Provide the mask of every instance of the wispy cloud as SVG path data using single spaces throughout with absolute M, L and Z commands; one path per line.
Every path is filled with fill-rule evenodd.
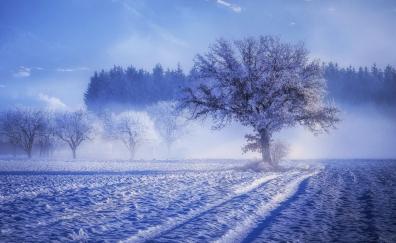
M 114 42 L 108 49 L 108 56 L 117 63 L 122 63 L 126 65 L 136 62 L 140 67 L 151 68 L 156 63 L 160 62 L 165 65 L 170 66 L 176 65 L 182 58 L 180 57 L 183 50 L 189 47 L 189 43 L 175 35 L 169 28 L 166 28 L 159 23 L 157 23 L 147 15 L 143 14 L 130 2 L 122 0 L 114 0 L 113 2 L 121 5 L 131 19 L 131 21 L 138 22 L 148 30 L 144 35 L 134 32 L 125 38 Z M 152 60 L 148 60 L 147 56 L 154 56 Z
M 45 70 L 44 68 L 40 67 L 31 67 L 21 66 L 17 68 L 16 71 L 13 72 L 13 76 L 17 78 L 26 78 L 31 76 L 33 71 L 41 71 Z
M 38 99 L 46 104 L 46 107 L 51 110 L 63 110 L 67 109 L 66 103 L 65 105 L 59 98 L 50 96 L 46 94 L 41 93 L 38 95 Z
M 6 86 L 7 85 L 1 84 L 0 83 L 0 88 L 5 88 Z
M 170 43 L 174 44 L 178 46 L 184 47 L 188 47 L 188 43 L 183 40 L 177 37 L 173 34 L 157 24 L 150 22 L 148 22 L 149 27 L 153 30 L 164 40 Z
M 124 8 L 130 13 L 136 16 L 140 17 L 144 16 L 141 13 L 125 1 L 120 1 Z M 116 2 L 118 1 L 113 1 Z
M 75 68 L 57 68 L 56 71 L 59 72 L 71 72 L 82 71 L 86 71 L 90 69 L 86 67 L 77 67 Z
M 217 4 L 223 5 L 224 6 L 230 9 L 234 12 L 236 13 L 240 13 L 242 10 L 242 8 L 238 5 L 228 2 L 224 0 L 216 0 Z
M 172 33 L 171 32 L 160 25 L 154 22 L 139 11 L 133 6 L 126 1 L 120 0 L 115 0 L 114 2 L 122 4 L 123 8 L 134 17 L 145 23 L 150 30 L 161 38 L 166 41 L 182 47 L 186 47 L 189 45 L 185 41 L 179 38 Z
M 30 76 L 31 74 L 31 68 L 22 66 L 20 66 L 13 74 L 14 77 L 19 78 L 25 78 Z
M 86 71 L 91 70 L 87 67 L 70 67 L 72 68 L 66 67 L 60 67 L 53 69 L 49 68 L 37 67 L 33 67 L 19 66 L 16 71 L 13 72 L 13 76 L 17 78 L 26 78 L 32 76 L 32 72 L 35 71 L 47 71 L 66 72 L 71 72 Z

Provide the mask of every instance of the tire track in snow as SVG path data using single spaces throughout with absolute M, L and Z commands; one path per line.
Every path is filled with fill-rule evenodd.
M 280 188 L 307 172 L 299 171 L 288 171 L 279 177 L 240 196 L 236 197 L 217 207 L 215 207 L 204 213 L 162 234 L 153 240 L 157 242 L 164 242 L 171 241 L 176 242 L 180 241 L 191 242 L 208 242 L 218 238 L 225 234 L 230 229 L 236 226 L 239 222 L 243 222 L 248 216 L 256 212 L 262 201 L 266 200 L 267 201 L 275 195 L 276 195 Z M 248 188 L 250 185 L 244 185 Z
M 229 196 L 224 199 L 218 200 L 214 202 L 200 208 L 194 210 L 184 216 L 175 217 L 169 218 L 162 224 L 150 227 L 144 230 L 140 231 L 136 234 L 120 242 L 144 242 L 157 237 L 176 228 L 209 211 L 224 204 L 233 199 L 241 196 L 250 192 L 272 180 L 277 178 L 281 176 L 281 174 L 272 174 L 260 178 L 255 180 L 251 183 L 245 186 L 240 184 L 238 187 L 234 187 L 234 191 L 232 195 Z
M 219 239 L 214 242 L 219 243 L 238 242 L 242 242 L 245 240 L 249 241 L 252 236 L 249 234 L 254 234 L 257 227 L 262 222 L 270 216 L 272 212 L 278 208 L 287 200 L 293 196 L 297 193 L 300 185 L 309 178 L 317 174 L 318 171 L 303 175 L 287 184 L 285 187 L 281 188 L 279 192 L 268 200 L 262 203 L 258 208 L 255 214 L 248 217 L 234 228 L 230 230 Z
M 242 242 L 242 243 L 246 243 L 254 241 L 255 242 L 258 235 L 260 235 L 266 227 L 268 227 L 275 218 L 286 208 L 297 199 L 299 195 L 303 193 L 305 191 L 308 184 L 308 178 L 307 178 L 302 181 L 298 187 L 297 191 L 290 197 L 284 201 L 283 202 L 280 206 L 271 211 L 268 216 L 258 223 L 254 229 L 250 232 Z
M 57 200 L 64 202 L 71 202 L 71 204 L 62 205 L 51 202 L 50 197 L 43 195 L 35 198 L 34 205 L 40 204 L 45 205 L 45 209 L 39 208 L 32 208 L 31 218 L 36 222 L 28 227 L 37 232 L 45 231 L 49 225 L 53 228 L 65 223 L 70 224 L 89 225 L 93 222 L 102 226 L 95 233 L 98 238 L 106 235 L 105 231 L 117 231 L 108 221 L 117 221 L 117 224 L 128 224 L 124 227 L 129 230 L 122 231 L 123 235 L 120 233 L 118 239 L 125 239 L 139 230 L 134 226 L 139 225 L 140 229 L 149 227 L 153 218 L 161 218 L 166 220 L 167 216 L 163 215 L 164 209 L 158 209 L 157 205 L 149 205 L 151 215 L 154 209 L 158 211 L 156 216 L 151 216 L 141 221 L 140 215 L 145 215 L 137 211 L 138 205 L 134 199 L 138 199 L 139 190 L 131 189 L 131 185 L 139 182 L 145 185 L 140 184 L 141 190 L 150 192 L 148 195 L 142 195 L 144 201 L 140 203 L 147 205 L 147 197 L 155 196 L 149 200 L 152 202 L 163 200 L 156 191 L 158 190 L 165 191 L 165 195 L 171 194 L 169 204 L 177 203 L 180 195 L 175 195 L 175 192 L 169 193 L 169 187 L 172 183 L 163 183 L 157 184 L 158 180 L 153 180 L 151 175 L 142 182 L 141 178 L 132 180 L 128 177 L 117 179 L 117 183 L 103 187 L 95 187 L 96 189 L 83 188 L 74 192 L 66 193 L 57 196 Z M 191 173 L 187 178 L 184 172 L 182 175 L 176 174 L 170 178 L 167 174 L 166 178 L 179 185 L 175 188 L 177 192 L 192 192 L 196 185 L 191 183 L 191 180 L 196 181 L 196 173 Z M 232 182 L 225 187 L 229 188 L 239 184 L 251 177 L 243 177 L 231 180 L 227 179 L 230 176 L 222 174 L 220 181 L 226 179 L 227 183 Z M 91 199 L 87 205 L 80 199 Z M 207 177 L 199 175 L 198 182 Z M 26 211 L 26 206 L 22 204 L 20 209 Z M 124 194 L 129 193 L 121 197 L 114 197 L 118 194 Z M 101 199 L 111 199 L 108 204 Z M 134 211 L 129 211 L 132 204 L 133 204 Z M 185 205 L 181 208 L 192 208 L 188 205 Z M 130 219 L 131 214 L 135 214 L 132 221 Z M 207 187 L 212 190 L 212 184 Z M 211 201 L 201 204 L 205 205 Z M 183 212 L 171 215 L 177 215 Z M 105 210 L 105 212 L 100 211 Z
M 83 198 L 90 198 L 91 191 L 96 191 L 99 196 L 105 199 L 107 195 L 111 200 L 117 191 L 133 193 L 133 198 L 136 198 L 139 193 L 130 189 L 129 187 L 141 180 L 131 180 L 128 178 L 119 180 L 117 178 L 117 183 L 108 184 L 100 187 L 96 186 L 91 189 L 92 188 L 79 188 L 79 190 L 73 191 L 66 191 L 60 196 L 64 202 L 73 202 L 71 205 L 59 206 L 59 204 L 54 205 L 49 201 L 49 197 L 45 195 L 41 195 L 35 198 L 34 204 L 48 202 L 45 210 L 46 212 L 51 211 L 51 217 L 42 218 L 43 214 L 41 209 L 36 213 L 38 217 L 37 223 L 33 224 L 31 228 L 35 231 L 41 231 L 46 229 L 50 225 L 54 227 L 61 223 L 77 221 L 81 224 L 86 225 L 93 221 L 102 225 L 109 226 L 105 220 L 115 220 L 119 222 L 121 220 L 127 224 L 131 222 L 123 218 L 119 215 L 127 215 L 129 209 L 126 205 L 133 203 L 135 208 L 134 213 L 139 214 L 136 210 L 137 204 L 134 202 L 130 202 L 125 196 L 121 197 L 122 203 L 116 200 L 117 205 L 112 203 L 110 204 L 100 202 L 84 206 L 77 201 Z M 178 181 L 177 184 L 188 185 L 188 187 L 183 186 L 179 187 L 177 191 L 186 192 L 190 190 L 191 183 Z M 118 239 L 123 239 L 135 233 L 139 230 L 129 225 L 127 228 L 130 228 L 132 232 L 126 233 Z M 153 180 L 149 178 L 143 181 L 147 184 L 154 187 L 147 191 L 153 191 L 153 188 L 157 190 L 158 186 L 156 183 L 152 184 Z M 238 182 L 227 186 L 228 188 L 247 180 L 243 180 L 238 179 Z M 79 195 L 83 192 L 90 193 L 85 196 Z M 105 209 L 108 212 L 98 212 Z M 134 225 L 142 223 L 140 222 L 134 222 Z M 157 201 L 158 194 L 154 193 Z M 183 208 L 190 208 L 187 204 Z M 169 198 L 177 199 L 178 196 Z M 94 197 L 92 202 L 97 201 Z M 63 210 L 71 208 L 66 212 Z M 185 174 L 180 178 L 185 178 Z M 143 187 L 147 189 L 146 186 L 139 185 Z M 158 218 L 163 215 L 157 215 Z M 150 222 L 144 222 L 145 225 Z M 175 178 L 179 178 L 178 174 Z M 100 231 L 103 233 L 101 227 Z M 162 218 L 166 220 L 166 217 Z

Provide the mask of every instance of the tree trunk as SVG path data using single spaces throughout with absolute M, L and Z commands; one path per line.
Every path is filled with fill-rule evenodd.
M 130 141 L 129 143 L 126 143 L 127 148 L 129 152 L 129 157 L 130 155 L 129 159 L 132 160 L 135 158 L 136 147 L 136 143 Z
M 13 146 L 13 157 L 15 158 L 17 155 L 17 147 L 14 143 L 12 146 Z
M 76 148 L 74 148 L 73 150 L 72 148 L 73 158 L 74 159 L 76 159 Z
M 259 131 L 260 137 L 260 142 L 262 155 L 262 159 L 263 161 L 268 163 L 271 165 L 272 165 L 272 161 L 270 151 L 270 142 L 271 136 L 267 129 L 263 129 Z
M 167 150 L 167 158 L 169 161 L 170 158 L 171 144 L 169 143 L 166 144 Z
M 134 148 L 130 148 L 129 150 L 130 154 L 130 160 L 133 160 L 135 156 L 135 152 Z
M 27 155 L 30 160 L 32 156 L 32 150 L 30 149 L 27 150 Z

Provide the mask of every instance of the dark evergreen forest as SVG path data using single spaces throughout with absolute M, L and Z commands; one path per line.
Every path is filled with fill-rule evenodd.
M 180 67 L 174 70 L 164 70 L 162 66 L 157 64 L 151 72 L 131 66 L 125 69 L 119 66 L 115 66 L 107 71 L 103 70 L 99 72 L 95 72 L 91 78 L 84 99 L 87 108 L 92 111 L 99 112 L 105 109 L 120 109 L 133 107 L 134 108 L 142 108 L 160 101 L 172 100 L 176 99 L 178 94 L 189 78 L 185 75 Z
M 136 68 L 132 66 L 125 68 L 119 66 L 115 66 L 107 71 L 103 70 L 99 72 L 95 72 L 91 79 L 87 90 L 85 93 L 85 102 L 89 110 L 97 112 L 107 108 L 110 109 L 127 107 L 142 108 L 160 101 L 173 100 L 177 98 L 181 91 L 188 83 L 191 75 L 187 74 L 178 66 L 177 69 L 164 69 L 159 63 L 150 71 Z M 383 69 L 379 68 L 375 65 L 368 67 L 341 67 L 335 63 L 323 64 L 324 76 L 327 82 L 328 92 L 329 98 L 334 99 L 336 103 L 346 105 L 364 105 L 369 104 L 386 107 L 392 107 L 396 106 L 396 69 L 391 66 L 387 66 Z
M 388 66 L 384 69 L 378 68 L 375 64 L 371 68 L 365 67 L 361 67 L 355 68 L 351 66 L 344 68 L 339 67 L 337 64 L 330 63 L 324 66 L 324 75 L 327 81 L 329 96 L 334 98 L 336 102 L 349 105 L 370 104 L 385 106 L 396 106 L 396 70 L 393 66 Z

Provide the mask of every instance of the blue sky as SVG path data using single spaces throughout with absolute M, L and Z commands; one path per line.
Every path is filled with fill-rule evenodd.
M 280 36 L 282 40 L 294 42 L 303 41 L 311 52 L 312 58 L 319 58 L 324 61 L 336 61 L 343 65 L 370 65 L 375 62 L 381 67 L 387 64 L 396 65 L 396 1 L 374 0 L 369 1 L 359 0 L 342 1 L 332 0 L 252 0 L 248 1 L 226 0 L 177 0 L 173 1 L 149 0 L 99 0 L 37 1 L 3 0 L 0 4 L 0 107 L 11 105 L 31 105 L 61 107 L 65 106 L 76 107 L 83 105 L 82 95 L 93 72 L 99 69 L 107 69 L 114 65 L 132 65 L 149 69 L 156 63 L 161 63 L 166 67 L 175 67 L 179 62 L 186 70 L 191 67 L 193 57 L 198 53 L 205 51 L 208 45 L 219 37 L 235 39 L 244 37 L 270 34 Z

